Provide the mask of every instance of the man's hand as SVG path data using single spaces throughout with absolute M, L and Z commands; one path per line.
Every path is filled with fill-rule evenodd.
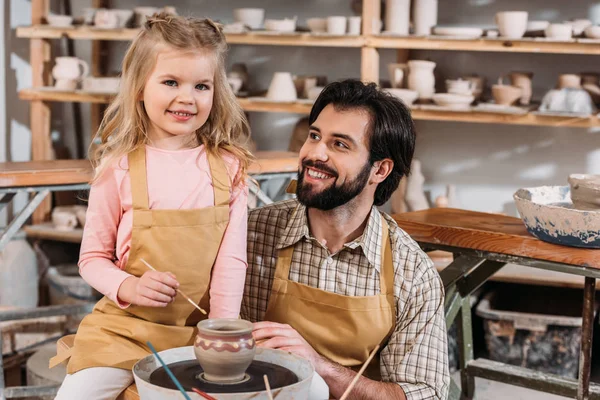
M 258 346 L 260 347 L 284 350 L 309 360 L 318 372 L 326 361 L 322 356 L 318 354 L 306 340 L 294 329 L 290 325 L 266 321 L 254 323 L 253 334 Z
M 173 301 L 176 294 L 176 290 L 180 285 L 173 274 L 168 272 L 147 271 L 140 278 L 132 276 L 125 279 L 119 288 L 117 296 L 123 302 L 141 306 L 154 307 L 164 307 Z

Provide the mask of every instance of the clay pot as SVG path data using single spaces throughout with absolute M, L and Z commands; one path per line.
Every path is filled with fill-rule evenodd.
M 246 370 L 253 361 L 256 350 L 256 345 L 252 335 L 252 322 L 240 319 L 206 319 L 197 324 L 198 332 L 194 344 L 194 353 L 203 370 L 203 378 L 209 381 L 218 382 L 237 382 L 243 380 Z
M 417 35 L 430 35 L 433 27 L 437 25 L 438 9 L 438 0 L 415 0 L 413 7 L 413 12 L 414 34 Z
M 519 87 L 507 85 L 500 84 L 492 85 L 492 94 L 496 104 L 504 105 L 509 106 L 514 104 L 522 95 L 522 89 Z
M 233 16 L 235 22 L 241 22 L 248 26 L 252 29 L 258 30 L 262 27 L 265 15 L 265 9 L 261 8 L 239 8 L 233 10 Z
M 271 81 L 267 94 L 267 98 L 273 101 L 290 101 L 292 102 L 297 100 L 297 95 L 296 88 L 292 76 L 289 72 L 275 72 Z
M 388 71 L 390 82 L 392 88 L 403 88 L 407 79 L 408 75 L 408 65 L 404 63 L 389 63 L 388 66 Z
M 386 0 L 385 5 L 385 28 L 387 32 L 402 35 L 409 35 L 410 15 L 410 0 Z
M 560 89 L 567 88 L 577 89 L 581 88 L 581 76 L 574 74 L 563 74 L 559 76 L 559 78 L 558 85 Z
M 77 83 L 87 76 L 89 72 L 89 67 L 86 62 L 75 57 L 56 57 L 56 64 L 52 70 L 52 75 L 55 80 L 55 87 L 64 90 L 74 90 Z
M 578 174 L 571 174 L 568 179 L 571 190 L 571 199 L 575 208 L 583 210 L 596 210 L 600 209 L 600 175 Z
M 52 212 L 51 217 L 52 223 L 55 229 L 61 231 L 70 231 L 74 230 L 77 226 L 78 222 L 77 217 L 75 213 L 67 209 L 56 207 Z
M 552 39 L 559 40 L 571 40 L 573 33 L 573 29 L 571 25 L 567 24 L 550 24 L 545 30 L 545 36 Z
M 523 90 L 519 101 L 521 105 L 528 105 L 530 102 L 532 94 L 532 81 L 533 73 L 529 72 L 511 72 L 509 75 L 512 86 L 519 87 Z
M 483 92 L 486 84 L 485 79 L 486 78 L 476 75 L 470 75 L 462 78 L 471 82 L 473 86 L 472 87 L 474 88 L 472 93 L 475 97 L 476 100 L 480 100 L 482 97 Z

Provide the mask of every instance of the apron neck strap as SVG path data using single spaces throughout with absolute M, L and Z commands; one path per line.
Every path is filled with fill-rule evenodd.
M 228 173 L 224 162 L 222 158 L 212 154 L 213 153 L 207 151 L 207 156 L 211 174 L 214 192 L 214 200 L 215 206 L 220 206 L 229 205 L 230 199 L 230 182 Z
M 129 173 L 130 175 L 132 195 L 132 205 L 134 210 L 147 210 L 149 206 L 146 165 L 146 152 L 145 145 L 142 145 L 128 154 Z
M 391 247 L 391 242 L 389 236 L 389 226 L 383 215 L 381 215 L 383 232 L 382 243 L 384 250 L 382 254 L 380 277 L 380 288 L 381 294 L 393 294 L 394 282 L 394 272 Z

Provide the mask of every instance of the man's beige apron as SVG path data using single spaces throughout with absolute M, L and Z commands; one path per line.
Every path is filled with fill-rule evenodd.
M 223 160 L 209 154 L 208 158 L 213 182 L 215 206 L 198 209 L 174 210 L 149 210 L 146 174 L 145 146 L 129 154 L 129 169 L 131 181 L 133 212 L 133 226 L 129 258 L 125 271 L 140 278 L 149 269 L 139 260 L 144 259 L 158 270 L 175 274 L 182 291 L 208 312 L 209 308 L 209 284 L 212 270 L 229 218 L 229 178 Z M 181 296 L 176 294 L 174 302 L 165 307 L 145 307 L 132 305 L 126 309 L 122 309 L 105 297 L 96 304 L 92 313 L 84 318 L 78 329 L 67 370 L 71 374 L 86 368 L 102 366 L 129 369 L 140 359 L 150 354 L 146 341 L 150 341 L 157 351 L 193 344 L 196 323 L 208 316 L 202 314 Z M 69 358 L 67 353 L 61 359 Z
M 279 251 L 271 294 L 264 320 L 287 324 L 296 329 L 318 353 L 333 361 L 356 370 L 365 362 L 376 345 L 381 344 L 382 348 L 395 326 L 394 275 L 391 250 L 387 221 L 383 220 L 383 237 L 384 249 L 382 256 L 380 279 L 380 294 L 373 296 L 347 296 L 325 291 L 289 280 L 289 274 L 293 251 L 293 245 Z M 379 357 L 375 357 L 364 373 L 370 378 L 380 380 Z

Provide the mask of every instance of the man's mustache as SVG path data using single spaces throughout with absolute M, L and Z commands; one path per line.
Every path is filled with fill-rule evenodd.
M 334 170 L 328 166 L 324 163 L 319 161 L 314 161 L 305 159 L 302 162 L 303 171 L 306 167 L 311 167 L 315 169 L 317 169 L 335 177 L 337 177 L 338 176 L 337 171 Z

